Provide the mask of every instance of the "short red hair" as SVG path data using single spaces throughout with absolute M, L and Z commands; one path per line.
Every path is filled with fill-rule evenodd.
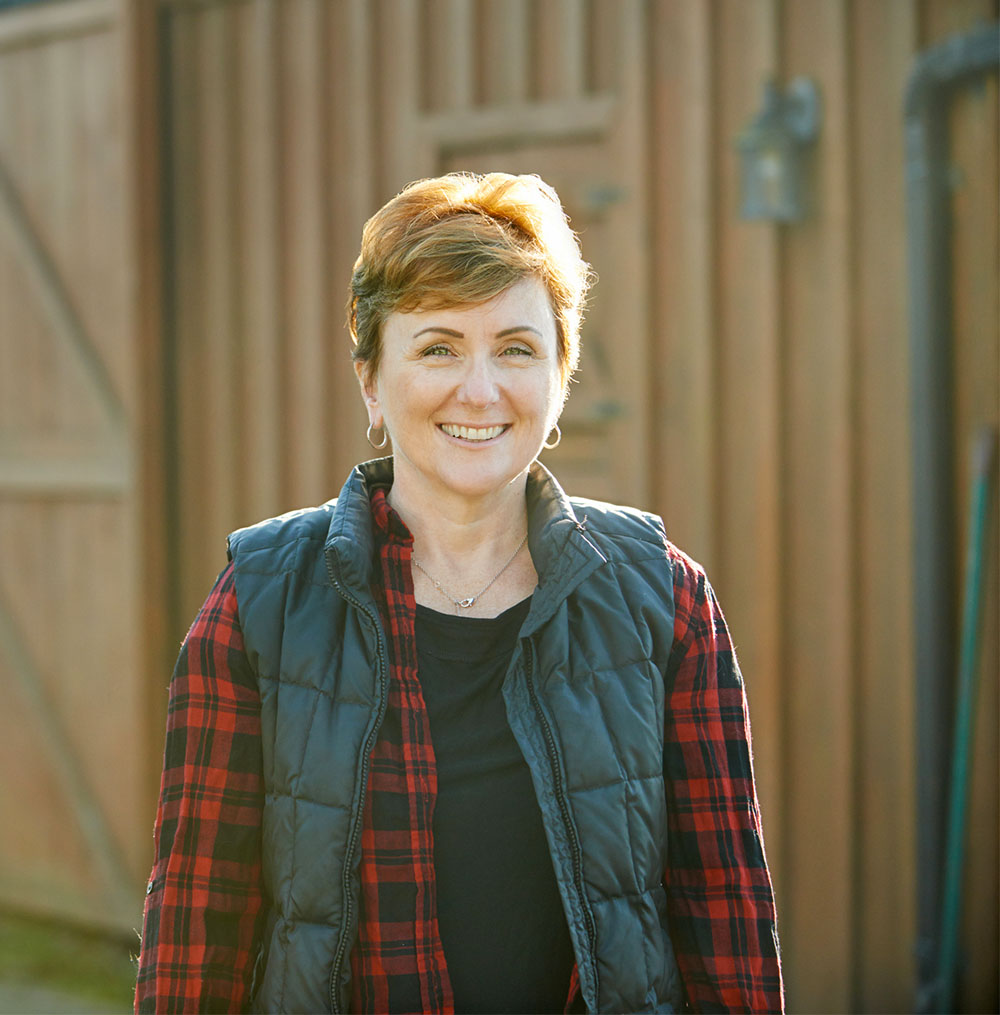
M 363 362 L 369 380 L 377 374 L 382 350 L 382 325 L 391 313 L 479 304 L 489 300 L 524 278 L 539 277 L 548 291 L 556 323 L 560 371 L 565 385 L 579 364 L 579 332 L 586 298 L 593 276 L 554 189 L 534 175 L 455 173 L 412 183 L 368 220 L 363 230 L 361 250 L 352 272 L 349 306 L 349 328 L 354 345 L 353 360 Z

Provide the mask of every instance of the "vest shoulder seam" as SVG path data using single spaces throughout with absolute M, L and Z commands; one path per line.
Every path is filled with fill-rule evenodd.
M 582 671 L 592 676 L 618 673 L 622 668 L 629 667 L 642 667 L 646 665 L 656 670 L 656 666 L 650 656 L 644 656 L 634 659 L 616 660 L 614 665 L 589 667 Z
M 300 681 L 289 679 L 280 675 L 273 675 L 257 673 L 258 680 L 284 684 L 290 686 L 299 687 L 325 697 L 338 704 L 356 705 L 367 708 L 371 708 L 372 702 L 350 697 L 338 696 L 328 690 Z
M 648 561 L 664 561 L 669 562 L 670 559 L 663 546 L 661 545 L 658 552 L 641 557 L 629 557 L 626 559 L 608 559 L 607 564 L 618 567 L 625 566 L 631 566 Z M 646 546 L 648 541 L 640 541 Z
M 589 793 L 615 788 L 624 784 L 643 782 L 663 781 L 663 773 L 658 771 L 647 775 L 624 776 L 598 784 L 569 787 L 570 794 Z
M 295 793 L 290 791 L 286 792 L 273 787 L 265 792 L 265 800 L 284 799 L 310 804 L 329 809 L 348 811 L 352 809 L 351 804 L 332 803 L 328 803 L 300 793 Z
M 241 575 L 253 575 L 261 577 L 278 578 L 288 575 L 294 575 L 304 584 L 318 588 L 328 589 L 333 587 L 328 583 L 316 581 L 306 576 L 301 569 L 293 567 L 285 567 L 275 570 L 254 569 L 238 562 L 235 567 Z
M 613 541 L 621 541 L 628 540 L 652 546 L 663 547 L 665 535 L 662 529 L 647 529 L 641 532 L 631 531 L 624 531 L 619 529 L 606 527 L 593 523 L 592 517 L 584 515 L 580 523 L 586 530 Z
M 591 896 L 591 902 L 610 903 L 618 899 L 629 900 L 639 900 L 647 898 L 663 888 L 661 883 L 657 883 L 639 891 L 625 892 L 620 892 L 612 894 L 599 893 L 595 896 Z
M 325 545 L 326 539 L 325 535 L 321 536 L 305 534 L 289 534 L 288 538 L 266 543 L 255 544 L 240 547 L 239 552 L 245 555 L 284 547 L 299 542 L 321 543 Z M 251 542 L 253 537 L 249 537 Z

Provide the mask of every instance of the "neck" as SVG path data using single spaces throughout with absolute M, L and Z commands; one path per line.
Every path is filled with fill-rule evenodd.
M 481 497 L 467 497 L 437 490 L 428 490 L 409 480 L 405 472 L 397 470 L 387 498 L 414 536 L 414 552 L 425 558 L 432 554 L 465 555 L 486 547 L 497 546 L 500 553 L 518 543 L 526 530 L 525 490 L 527 473 L 523 473 L 506 486 Z
M 414 568 L 414 579 L 418 602 L 440 609 L 448 602 L 433 586 L 431 576 L 442 584 L 454 599 L 475 594 L 503 568 L 525 537 L 527 522 L 525 498 L 526 473 L 490 496 L 476 499 L 444 496 L 437 490 L 432 496 L 397 473 L 388 496 L 391 504 L 413 535 L 413 557 L 426 569 L 427 575 Z M 504 571 L 483 601 L 464 615 L 476 616 L 491 615 L 529 594 L 536 579 L 529 552 L 524 548 Z

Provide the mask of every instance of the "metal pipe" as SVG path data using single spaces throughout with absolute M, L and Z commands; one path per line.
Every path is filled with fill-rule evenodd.
M 947 787 L 953 707 L 952 681 L 957 653 L 957 601 L 954 569 L 955 517 L 953 498 L 953 399 L 950 194 L 948 170 L 947 117 L 948 100 L 955 89 L 995 70 L 1000 64 L 1000 25 L 992 24 L 952 38 L 919 55 L 909 79 L 905 102 L 905 165 L 910 317 L 914 552 L 914 633 L 917 716 L 917 1013 L 933 1012 L 939 946 Z
M 958 979 L 960 926 L 964 865 L 966 814 L 970 779 L 969 766 L 972 750 L 973 720 L 984 580 L 984 563 L 993 469 L 997 451 L 997 433 L 995 427 L 987 425 L 978 434 L 974 445 L 966 566 L 966 579 L 963 607 L 959 674 L 956 704 L 942 905 L 940 951 L 937 982 L 938 997 L 936 1008 L 940 1011 L 956 1011 L 956 988 Z

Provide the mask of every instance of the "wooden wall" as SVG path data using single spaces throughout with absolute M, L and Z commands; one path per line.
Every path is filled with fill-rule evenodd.
M 128 96 L 142 93 L 136 62 L 139 19 L 119 2 L 91 1 L 9 11 L 0 16 L 0 690 L 0 903 L 121 929 L 135 927 L 141 914 L 141 883 L 149 868 L 150 784 L 162 750 L 162 717 L 152 740 L 151 716 L 162 716 L 163 677 L 150 684 L 150 658 L 163 667 L 165 606 L 158 548 L 162 530 L 162 469 L 146 427 L 160 427 L 162 372 L 146 314 L 158 306 L 148 280 L 157 256 L 144 250 L 140 226 L 156 196 L 136 176 L 144 156 Z
M 364 218 L 412 178 L 454 169 L 535 171 L 558 187 L 600 277 L 585 335 L 582 377 L 567 410 L 564 445 L 550 460 L 572 490 L 645 504 L 665 514 L 672 537 L 709 566 L 735 632 L 750 690 L 768 844 L 777 882 L 791 1005 L 800 1010 L 893 1010 L 908 1006 L 913 974 L 914 816 L 908 395 L 901 99 L 916 52 L 996 11 L 993 3 L 839 2 L 632 2 L 413 0 L 303 3 L 168 4 L 162 7 L 169 144 L 177 433 L 178 631 L 222 561 L 221 534 L 262 514 L 335 494 L 349 464 L 368 453 L 341 320 L 344 289 Z M 757 110 L 767 75 L 816 78 L 824 105 L 812 218 L 793 228 L 740 221 L 733 138 Z M 980 326 L 964 373 L 988 392 L 990 375 L 971 365 L 997 344 L 988 291 L 960 300 Z M 995 90 L 960 112 L 958 153 L 995 140 Z M 988 220 L 996 163 L 977 159 L 968 166 L 983 205 L 957 193 L 956 209 L 972 223 Z M 997 846 L 986 793 L 977 820 L 977 872 L 984 877 Z M 977 904 L 975 940 L 995 941 L 996 876 Z M 996 964 L 984 949 L 980 959 L 986 991 Z M 972 253 L 995 267 L 995 246 Z
M 346 286 L 364 219 L 411 178 L 456 169 L 537 172 L 559 189 L 600 277 L 585 331 L 583 369 L 566 414 L 563 445 L 547 459 L 572 491 L 636 503 L 663 513 L 671 538 L 707 565 L 732 627 L 749 689 L 768 852 L 776 881 L 790 1011 L 909 1011 L 913 988 L 915 849 L 911 518 L 902 101 L 917 52 L 998 13 L 993 0 L 163 0 L 124 34 L 130 54 L 148 47 L 123 101 L 132 144 L 120 169 L 137 197 L 109 267 L 84 275 L 114 288 L 115 267 L 134 243 L 143 278 L 162 279 L 162 313 L 155 286 L 108 327 L 128 359 L 127 312 L 136 316 L 144 394 L 145 502 L 149 515 L 150 574 L 168 579 L 167 635 L 175 647 L 224 559 L 224 534 L 259 517 L 335 495 L 351 464 L 370 455 L 343 322 Z M 959 97 L 951 110 L 959 457 L 977 421 L 998 419 L 996 79 Z M 784 226 L 740 220 L 734 137 L 757 112 L 767 76 L 815 78 L 825 114 L 815 157 L 814 210 L 803 224 Z M 966 922 L 970 1010 L 996 1010 L 997 972 L 997 744 L 998 602 L 995 534 L 979 715 Z M 162 658 L 143 676 L 159 706 L 146 710 L 156 728 L 170 659 Z M 57 74 L 56 58 L 37 50 L 38 75 Z M 155 655 L 158 633 L 148 616 L 142 647 Z M 166 344 L 162 365 L 148 351 L 160 327 Z M 27 362 L 18 368 L 48 390 L 46 375 Z M 156 765 L 163 734 L 144 745 Z M 80 117 L 72 103 L 49 115 Z M 104 101 L 121 101 L 108 79 Z M 148 199 L 159 173 L 161 201 Z

